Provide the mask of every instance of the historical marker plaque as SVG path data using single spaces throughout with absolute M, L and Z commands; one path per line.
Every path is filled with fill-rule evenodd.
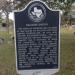
M 51 10 L 47 7 L 47 5 L 40 1 L 33 1 L 29 3 L 27 7 L 23 10 L 19 12 L 16 12 L 14 13 L 15 17 L 15 28 L 16 44 L 16 52 L 17 56 L 16 54 L 17 62 L 17 69 L 18 71 L 23 70 L 23 71 L 26 70 L 24 71 L 39 70 L 37 71 L 41 70 L 45 70 L 49 69 L 47 70 L 59 69 L 59 22 L 60 24 L 59 19 L 59 11 L 55 11 Z M 31 73 L 30 75 L 32 75 Z

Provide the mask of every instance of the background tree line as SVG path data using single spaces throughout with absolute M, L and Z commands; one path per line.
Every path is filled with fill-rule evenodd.
M 58 10 L 56 9 L 58 9 L 62 11 L 63 12 L 63 16 L 64 22 L 65 20 L 67 24 L 69 20 L 70 23 L 71 21 L 71 13 L 72 5 L 75 1 L 75 0 L 41 0 L 45 2 L 46 2 L 48 6 L 52 9 Z M 27 3 L 31 1 L 32 0 L 0 0 L 0 12 L 1 10 L 0 14 L 0 18 L 1 18 L 1 14 L 4 13 L 5 13 L 6 17 L 6 23 L 9 24 L 9 13 L 13 11 L 14 10 L 20 10 L 24 8 Z M 7 28 L 9 26 L 8 24 Z

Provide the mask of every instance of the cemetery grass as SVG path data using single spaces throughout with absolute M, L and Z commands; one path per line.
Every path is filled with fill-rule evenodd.
M 61 28 L 61 49 L 60 54 L 61 52 L 60 56 L 61 54 L 61 62 L 60 71 L 54 75 L 75 75 L 75 33 L 74 35 L 75 29 L 71 29 Z M 0 44 L 0 75 L 18 75 L 16 74 L 15 65 L 15 49 L 13 40 L 9 37 L 12 35 L 10 35 L 6 32 L 0 32 L 0 37 L 4 38 L 4 40 L 5 38 L 4 43 Z
M 60 52 L 61 57 L 59 58 L 61 58 L 60 61 L 61 62 L 60 71 L 54 75 L 75 75 L 75 29 L 71 29 L 61 28 L 61 37 L 60 35 L 61 39 L 61 43 Z
M 1 44 L 0 45 L 0 75 L 16 75 L 15 66 L 15 52 L 14 43 L 12 39 L 11 40 L 11 35 L 8 34 L 8 32 L 0 32 L 0 38 L 3 38 L 4 40 L 5 41 Z

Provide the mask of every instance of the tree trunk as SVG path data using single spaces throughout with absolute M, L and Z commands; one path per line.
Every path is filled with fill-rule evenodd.
M 9 33 L 9 12 L 7 12 L 6 17 L 6 21 L 8 33 Z

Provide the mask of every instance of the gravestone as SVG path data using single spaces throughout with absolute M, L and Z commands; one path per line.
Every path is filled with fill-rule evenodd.
M 4 38 L 0 37 L 0 44 L 3 44 L 4 42 Z
M 7 24 L 6 23 L 2 23 L 2 27 L 7 27 Z
M 59 63 L 60 59 L 59 60 L 60 56 L 60 55 L 59 51 L 60 53 L 59 47 L 60 49 L 60 39 L 59 35 L 60 37 L 59 31 L 60 33 L 59 27 L 60 29 L 60 16 L 59 11 L 54 10 L 50 10 L 49 8 L 44 2 L 40 1 L 31 1 L 24 9 L 18 12 L 14 12 L 15 18 L 15 36 L 16 40 L 15 44 L 16 48 L 16 68 L 18 73 L 22 75 L 50 75 L 55 73 L 58 72 L 58 71 L 60 67 L 60 61 Z

